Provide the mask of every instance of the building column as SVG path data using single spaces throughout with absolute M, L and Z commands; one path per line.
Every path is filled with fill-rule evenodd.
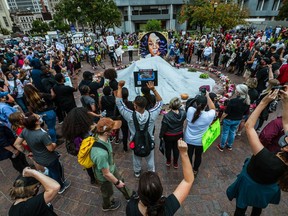
M 129 4 L 128 9 L 128 20 L 130 31 L 131 34 L 132 32 L 132 23 L 131 18 L 132 14 L 131 10 L 131 6 Z
M 169 20 L 170 26 L 170 30 L 172 30 L 172 26 L 173 12 L 173 6 L 171 3 L 170 8 L 170 22 Z

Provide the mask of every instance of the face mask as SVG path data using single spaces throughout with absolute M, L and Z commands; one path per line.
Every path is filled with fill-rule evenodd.
M 13 81 L 15 79 L 13 78 L 9 78 L 9 81 Z
M 43 120 L 41 116 L 39 120 L 40 124 L 44 123 L 43 122 Z

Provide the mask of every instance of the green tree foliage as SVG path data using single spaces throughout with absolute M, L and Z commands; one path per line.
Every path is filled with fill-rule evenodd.
M 118 9 L 117 6 L 113 0 L 73 0 L 75 1 L 67 0 L 61 0 L 56 7 L 57 12 L 65 19 L 73 23 L 77 21 L 81 24 L 89 23 L 94 30 L 94 32 L 97 26 L 103 34 L 108 28 L 121 25 L 121 13 Z M 77 7 L 81 7 L 81 12 L 77 11 Z
M 276 20 L 284 20 L 288 18 L 288 0 L 283 0 L 281 8 L 280 8 L 278 16 L 277 15 Z
M 147 24 L 146 24 L 145 28 L 147 32 L 154 31 L 160 31 L 162 30 L 161 25 L 161 21 L 159 20 L 148 20 Z
M 50 30 L 49 25 L 45 22 L 38 20 L 34 20 L 32 24 L 32 28 L 31 32 L 34 33 L 39 33 L 40 35 L 44 35 L 46 32 Z
M 218 7 L 214 10 L 213 4 L 206 0 L 193 0 L 188 3 L 183 5 L 180 12 L 178 21 L 181 23 L 187 21 L 189 25 L 196 25 L 200 27 L 201 34 L 204 26 L 215 29 L 221 27 L 225 30 L 230 29 L 238 25 L 246 23 L 244 19 L 248 17 L 248 10 L 244 8 L 241 11 L 239 5 L 232 2 L 225 4 L 227 3 L 218 2 Z
M 67 24 L 63 22 L 63 18 L 60 14 L 56 13 L 53 17 L 53 21 L 50 22 L 49 25 L 53 30 L 58 30 L 62 32 L 68 32 L 70 30 L 70 26 Z
M 4 28 L 3 29 L 0 23 L 0 34 L 7 35 L 9 35 L 11 33 L 8 29 Z

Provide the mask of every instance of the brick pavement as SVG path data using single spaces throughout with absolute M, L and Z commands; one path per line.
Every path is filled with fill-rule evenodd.
M 250 149 L 244 132 L 241 137 L 237 137 L 233 147 L 233 151 L 225 151 L 222 153 L 217 150 L 216 145 L 219 141 L 219 138 L 207 152 L 203 154 L 203 160 L 189 196 L 182 206 L 178 211 L 176 215 L 215 216 L 220 215 L 225 211 L 232 215 L 235 207 L 235 199 L 231 203 L 227 198 L 225 192 L 227 187 L 235 180 L 236 176 L 240 171 L 244 160 L 251 155 Z M 101 212 L 101 202 L 100 189 L 96 186 L 92 186 L 86 173 L 77 162 L 77 158 L 67 154 L 63 145 L 58 149 L 62 154 L 61 159 L 65 167 L 65 175 L 72 183 L 70 188 L 63 194 L 57 196 L 53 203 L 56 213 L 61 216 L 71 215 L 80 216 L 113 215 L 125 215 L 125 211 L 126 201 L 116 189 L 114 191 L 116 197 L 121 199 L 122 205 L 117 211 L 105 213 Z M 162 181 L 165 195 L 171 194 L 182 179 L 181 165 L 180 163 L 178 171 L 172 167 L 167 168 L 165 164 L 165 159 L 159 151 L 157 145 L 155 153 L 156 169 Z M 13 169 L 10 160 L 0 161 L 0 216 L 7 215 L 9 208 L 12 203 L 9 197 L 8 192 L 9 188 L 17 175 L 17 172 Z M 122 144 L 113 146 L 117 166 L 123 174 L 128 187 L 133 189 L 137 189 L 137 179 L 134 179 L 132 165 L 132 155 L 131 151 L 126 153 L 122 151 Z M 269 205 L 263 212 L 263 216 L 282 216 L 287 215 L 288 209 L 288 193 L 282 193 L 282 198 L 279 205 Z M 159 128 L 162 117 L 160 115 L 156 124 L 156 138 L 159 133 Z M 241 83 L 243 79 L 231 74 L 231 79 L 237 83 Z M 84 63 L 82 71 L 87 70 L 92 70 L 90 66 Z M 124 56 L 123 61 L 125 63 L 129 62 L 127 56 Z M 61 126 L 57 125 L 58 133 Z M 112 66 L 107 61 L 106 66 Z M 158 137 L 155 143 L 159 145 Z M 79 94 L 76 99 L 79 101 Z M 270 117 L 273 118 L 277 113 Z M 250 213 L 250 207 L 247 212 Z

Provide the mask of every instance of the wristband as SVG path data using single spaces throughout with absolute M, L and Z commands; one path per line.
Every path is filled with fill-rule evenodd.
M 118 179 L 116 183 L 113 185 L 118 186 L 120 184 L 120 180 Z

